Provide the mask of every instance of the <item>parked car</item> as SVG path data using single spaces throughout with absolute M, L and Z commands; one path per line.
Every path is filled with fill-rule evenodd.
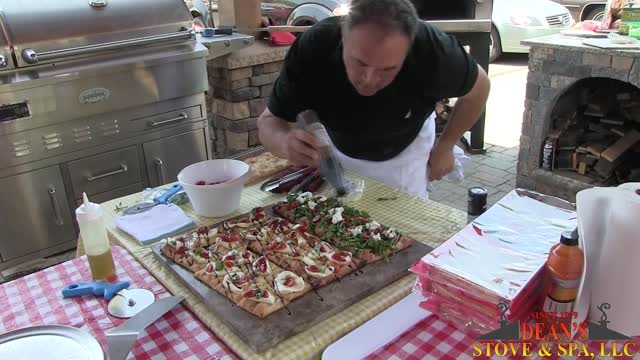
M 549 0 L 494 0 L 493 6 L 490 55 L 490 60 L 494 61 L 504 53 L 528 53 L 529 48 L 521 44 L 521 41 L 531 38 L 555 34 L 572 26 L 575 22 L 572 16 L 564 6 Z
M 587 20 L 602 21 L 604 16 L 604 13 L 606 5 L 606 1 L 580 0 L 552 0 L 558 3 L 565 6 L 570 12 L 576 21 L 578 22 Z

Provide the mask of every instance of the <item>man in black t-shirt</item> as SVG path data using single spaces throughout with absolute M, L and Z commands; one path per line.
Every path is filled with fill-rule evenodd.
M 268 107 L 258 120 L 259 137 L 266 149 L 276 155 L 300 163 L 316 165 L 320 157 L 322 144 L 314 135 L 295 126 L 296 116 L 304 110 L 311 109 L 317 112 L 340 160 L 345 167 L 421 197 L 426 197 L 428 179 L 439 179 L 450 172 L 454 165 L 453 149 L 457 141 L 478 119 L 485 106 L 489 91 L 489 79 L 484 71 L 454 38 L 419 20 L 410 0 L 352 0 L 349 14 L 343 17 L 334 17 L 323 20 L 298 37 L 288 52 L 280 76 L 275 83 Z M 455 97 L 459 99 L 444 131 L 436 143 L 433 111 L 438 100 Z

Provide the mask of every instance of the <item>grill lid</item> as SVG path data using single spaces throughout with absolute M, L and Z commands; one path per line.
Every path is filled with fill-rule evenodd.
M 84 57 L 107 51 L 118 51 L 125 48 L 146 46 L 194 38 L 192 28 L 192 16 L 183 0 L 10 0 L 0 0 L 4 37 L 13 48 L 18 67 L 30 66 L 72 58 Z M 0 45 L 4 45 L 0 37 Z

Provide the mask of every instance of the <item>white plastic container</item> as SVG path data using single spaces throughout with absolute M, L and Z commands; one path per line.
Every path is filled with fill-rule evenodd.
M 231 214 L 239 208 L 241 196 L 245 183 L 249 179 L 250 171 L 249 165 L 241 161 L 229 159 L 218 159 L 199 162 L 188 166 L 179 173 L 177 178 L 187 194 L 195 212 L 200 216 L 209 217 L 221 217 Z M 214 185 L 195 185 L 203 180 L 206 184 L 219 183 Z
M 92 203 L 88 200 L 86 193 L 82 193 L 84 202 L 76 211 L 76 216 L 79 226 L 85 252 L 87 256 L 91 272 L 94 280 L 105 280 L 110 281 L 115 276 L 115 268 L 112 256 L 106 228 L 104 222 L 102 209 L 98 204 Z

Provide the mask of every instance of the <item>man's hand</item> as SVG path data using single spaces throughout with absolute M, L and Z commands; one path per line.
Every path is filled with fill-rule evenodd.
M 321 157 L 322 144 L 316 136 L 309 132 L 302 129 L 296 129 L 294 128 L 289 130 L 286 136 L 285 146 L 286 158 L 297 164 L 302 164 L 317 167 Z
M 317 166 L 321 157 L 322 145 L 320 140 L 311 133 L 301 129 L 296 128 L 293 124 L 273 115 L 267 108 L 257 120 L 259 138 L 266 150 L 281 158 L 285 158 L 297 164 L 302 164 L 310 166 Z
M 433 148 L 430 155 L 429 164 L 430 171 L 429 172 L 429 181 L 439 180 L 453 170 L 455 158 L 454 156 L 453 147 L 443 142 L 438 141 Z

